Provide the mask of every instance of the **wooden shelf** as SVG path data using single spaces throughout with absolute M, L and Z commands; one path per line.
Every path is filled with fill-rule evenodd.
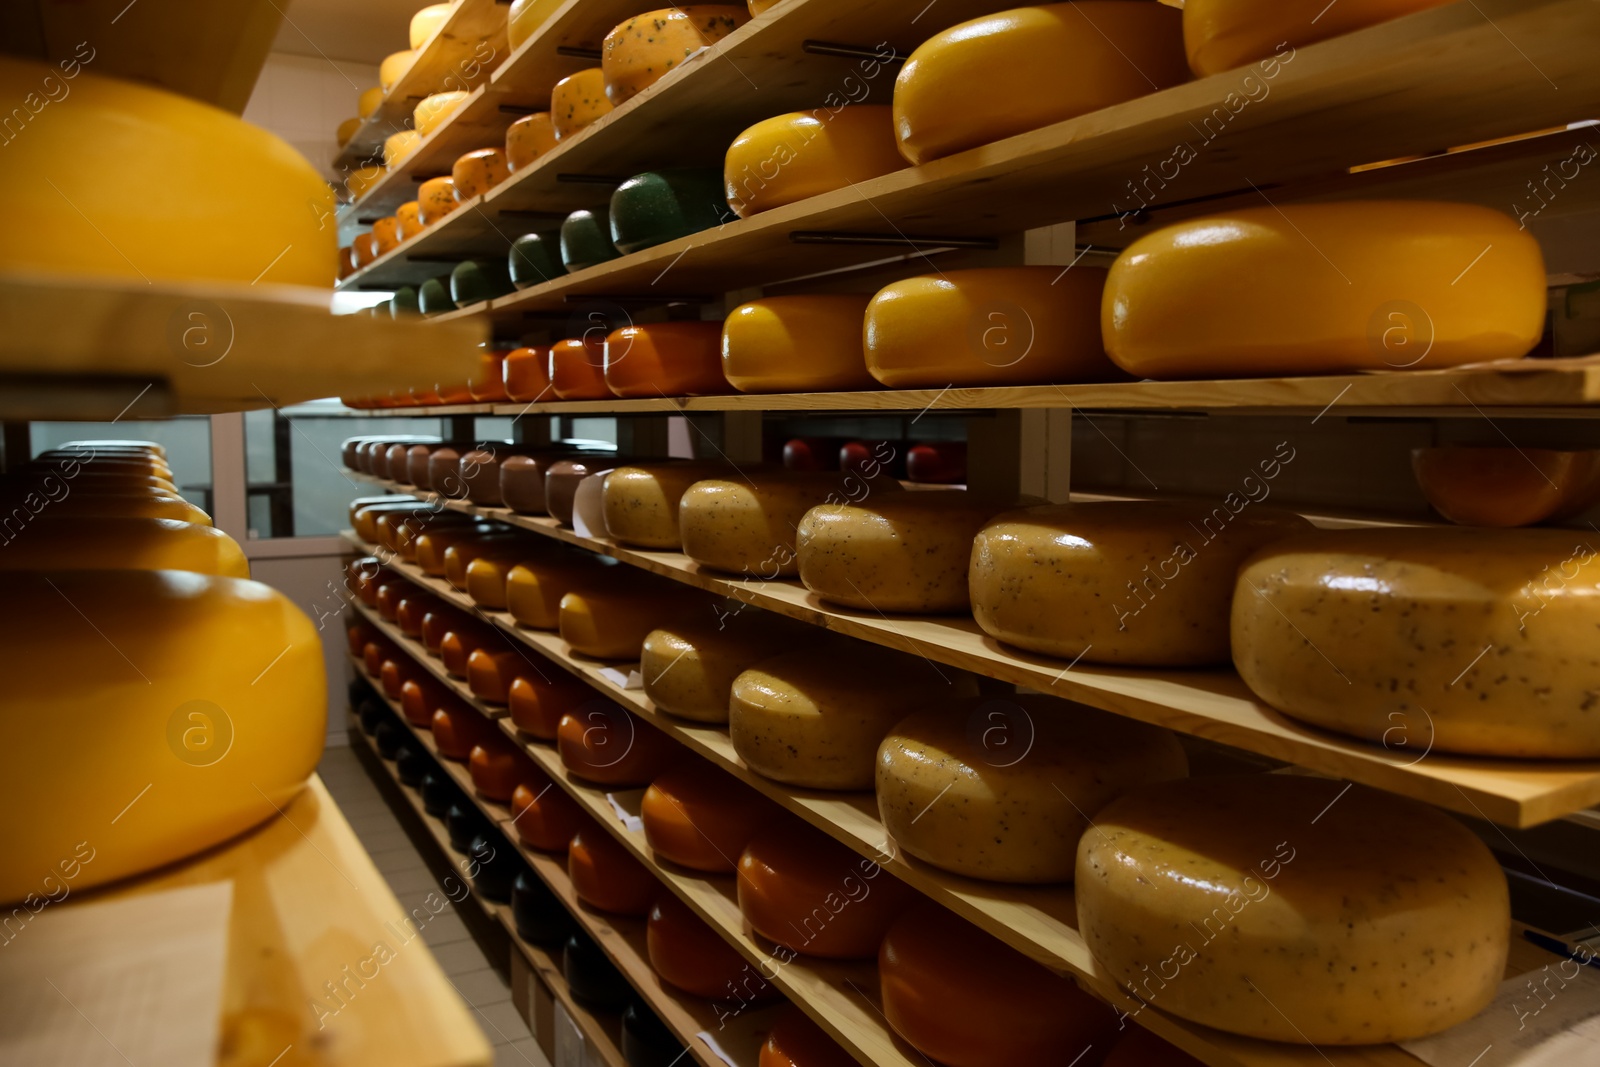
M 462 381 L 472 376 L 485 330 L 481 323 L 398 322 L 362 314 L 332 315 L 329 291 L 305 287 L 177 282 L 8 274 L 0 276 L 0 373 L 0 416 L 10 419 L 117 420 L 277 407 L 330 396 L 379 394 L 423 382 Z
M 705 569 L 676 552 L 642 551 L 579 535 L 547 516 L 528 516 L 416 492 L 419 499 L 564 541 L 671 579 L 819 627 L 922 656 L 928 660 L 1072 700 L 1183 733 L 1397 793 L 1508 826 L 1527 827 L 1600 803 L 1600 763 L 1476 759 L 1431 753 L 1419 761 L 1408 751 L 1392 751 L 1304 726 L 1257 700 L 1233 670 L 1146 670 L 1076 665 L 1008 649 L 981 632 L 969 617 L 886 616 L 826 607 L 797 582 L 731 579 Z M 351 472 L 353 476 L 398 492 L 414 492 L 413 488 Z

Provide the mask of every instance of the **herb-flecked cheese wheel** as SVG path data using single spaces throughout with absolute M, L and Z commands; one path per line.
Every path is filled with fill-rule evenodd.
M 451 175 L 454 183 L 454 193 L 458 200 L 463 202 L 486 193 L 508 177 L 510 171 L 504 151 L 498 147 L 480 148 L 464 154 L 453 163 Z
M 682 550 L 691 560 L 716 570 L 766 580 L 797 575 L 796 529 L 811 509 L 829 502 L 846 500 L 846 478 L 836 473 L 777 470 L 751 470 L 693 482 L 681 495 L 678 514 Z
M 399 229 L 402 241 L 421 234 L 426 227 L 421 218 L 420 211 L 420 202 L 413 200 L 401 204 L 396 210 L 396 217 L 399 223 Z
M 862 346 L 862 323 L 871 297 L 863 294 L 804 294 L 763 298 L 738 306 L 724 321 L 722 343 L 723 374 L 735 389 L 749 393 L 859 390 L 876 388 L 878 383 L 867 370 Z
M 1268 545 L 1240 567 L 1232 617 L 1233 660 L 1244 681 L 1262 700 L 1297 719 L 1409 753 L 1440 751 L 1503 757 L 1590 759 L 1600 756 L 1600 723 L 1593 708 L 1600 685 L 1600 654 L 1588 637 L 1600 623 L 1600 558 L 1587 531 L 1407 528 L 1313 532 Z
M 775 116 L 749 127 L 734 140 L 725 157 L 724 182 L 728 203 L 741 218 L 756 213 L 870 180 L 906 166 L 906 160 L 900 153 L 889 105 L 856 104 L 835 110 L 824 108 Z
M 1229 613 L 1238 566 L 1262 545 L 1312 528 L 1301 516 L 1232 494 L 1213 508 L 1197 503 L 1146 501 L 1046 505 L 996 516 L 975 536 L 968 579 L 975 621 L 991 637 L 1028 651 L 1091 662 L 1164 666 L 1195 666 L 1227 662 L 1229 651 Z
M 607 531 L 616 541 L 647 548 L 676 549 L 681 547 L 679 512 L 682 496 L 695 482 L 726 473 L 728 465 L 705 461 L 626 465 L 616 468 L 606 475 L 603 490 L 603 508 Z
M 1072 879 L 1078 841 L 1102 806 L 1129 788 L 1186 775 L 1187 759 L 1175 737 L 1166 730 L 1049 697 L 1020 695 L 974 699 L 918 711 L 897 724 L 879 746 L 876 779 L 879 812 L 892 839 L 907 853 L 944 870 L 974 878 L 1013 883 L 1063 882 Z
M 1329 7 L 1314 0 L 1190 0 L 1183 9 L 1183 34 L 1189 65 L 1201 77 L 1245 66 L 1272 56 L 1293 56 L 1296 49 L 1410 13 L 1440 5 L 1448 0 L 1354 0 Z
M 453 178 L 445 177 L 435 177 L 422 182 L 418 192 L 419 220 L 425 227 L 433 225 L 454 211 L 459 203 L 455 195 Z
M 613 106 L 623 103 L 674 70 L 690 57 L 714 44 L 749 20 L 749 12 L 745 6 L 698 4 L 646 12 L 629 18 L 608 32 L 602 44 L 602 70 L 606 95 Z
M 698 722 L 727 723 L 732 681 L 746 669 L 806 640 L 805 634 L 767 614 L 752 611 L 738 613 L 727 618 L 707 619 L 655 628 L 644 638 L 639 665 L 645 692 L 659 711 Z
M 1492 1000 L 1503 976 L 1511 931 L 1507 880 L 1487 847 L 1467 828 L 1433 807 L 1357 785 L 1297 775 L 1195 777 L 1128 793 L 1102 810 L 1080 842 L 1075 883 L 1080 932 L 1099 965 L 1140 1001 L 1165 1013 L 1226 1031 L 1276 1041 L 1317 1045 L 1364 1045 L 1420 1038 L 1469 1019 Z
M 526 169 L 541 155 L 553 148 L 557 140 L 550 112 L 537 112 L 517 119 L 507 128 L 505 150 L 508 168 L 513 173 Z
M 614 108 L 605 91 L 605 80 L 601 67 L 581 70 L 558 81 L 552 91 L 550 112 L 555 139 L 559 142 L 576 134 Z

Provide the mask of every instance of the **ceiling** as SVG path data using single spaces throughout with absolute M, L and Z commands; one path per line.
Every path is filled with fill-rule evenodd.
M 276 52 L 376 64 L 389 54 L 408 48 L 408 30 L 411 17 L 427 0 L 287 0 L 278 0 L 285 16 L 271 50 Z

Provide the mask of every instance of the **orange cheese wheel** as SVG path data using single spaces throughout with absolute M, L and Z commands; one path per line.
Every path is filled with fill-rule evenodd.
M 604 346 L 604 381 L 613 394 L 625 398 L 717 394 L 731 391 L 722 369 L 722 323 L 706 321 L 679 321 L 621 327 L 607 336 Z
M 338 278 L 341 280 L 357 269 L 354 247 L 346 245 L 339 248 L 339 263 Z
M 562 671 L 551 669 L 519 675 L 508 686 L 508 703 L 512 722 L 520 730 L 542 740 L 556 740 L 562 718 L 574 713 L 583 704 L 594 699 L 595 691 L 579 679 Z
M 799 1009 L 791 1005 L 777 1019 L 762 1046 L 757 1067 L 854 1067 L 857 1061 Z
M 503 382 L 509 401 L 523 403 L 550 398 L 548 394 L 552 391 L 549 367 L 549 347 L 545 346 L 518 347 L 507 353 L 503 366 Z
M 490 735 L 471 749 L 468 762 L 472 782 L 477 791 L 489 799 L 503 803 L 511 800 L 517 787 L 528 778 L 533 766 L 531 758 L 503 735 Z
M 597 826 L 578 830 L 569 842 L 568 871 L 574 893 L 580 900 L 601 911 L 642 917 L 648 914 L 655 897 L 663 891 L 657 879 L 642 863 L 608 833 Z
M 402 654 L 397 650 L 393 643 L 386 638 L 380 636 L 368 642 L 363 651 L 363 669 L 368 676 L 375 679 L 380 676 L 383 663 Z
M 483 195 L 507 178 L 510 172 L 505 153 L 500 147 L 480 148 L 464 154 L 453 163 L 451 176 L 454 184 L 454 195 L 459 203 Z
M 597 697 L 563 717 L 558 725 L 557 748 L 563 764 L 572 775 L 597 784 L 634 787 L 647 784 L 683 755 L 681 747 L 653 726 L 616 704 Z
M 378 583 L 374 605 L 383 619 L 392 622 L 396 619 L 399 601 L 408 584 L 402 579 L 395 578 Z
M 710 999 L 753 999 L 742 989 L 747 980 L 757 991 L 755 999 L 770 999 L 778 994 L 740 954 L 713 928 L 673 895 L 660 892 L 649 912 L 647 926 L 647 952 L 651 967 L 664 982 L 695 996 Z
M 359 657 L 363 654 L 366 644 L 378 636 L 378 631 L 369 623 L 363 620 L 358 620 L 347 628 L 348 647 L 351 655 Z
M 448 568 L 447 554 L 452 547 L 464 543 L 473 543 L 485 538 L 495 536 L 490 530 L 471 521 L 447 520 L 441 518 L 430 521 L 424 531 L 416 536 L 412 554 L 417 565 L 426 574 L 433 577 L 446 577 Z M 405 550 L 402 542 L 402 559 Z
M 884 1015 L 895 1032 L 928 1057 L 953 1067 L 1014 1067 L 1019 1064 L 1067 1062 L 1082 1047 L 1105 1048 L 1117 1031 L 1116 1012 L 1079 989 L 1071 979 L 1052 972 L 947 910 L 930 903 L 920 903 L 895 922 L 884 938 L 878 956 Z
M 508 703 L 510 686 L 519 673 L 530 669 L 529 660 L 519 649 L 507 648 L 478 648 L 468 654 L 466 676 L 473 695 L 488 703 L 503 704 Z
M 396 701 L 400 699 L 404 682 L 415 676 L 420 670 L 410 658 L 403 658 L 386 660 L 381 664 L 379 678 L 381 688 L 387 698 Z
M 1203 1062 L 1142 1027 L 1135 1026 L 1128 1029 L 1127 1033 L 1118 1040 L 1103 1063 L 1101 1067 L 1202 1067 Z
M 376 242 L 377 254 L 381 256 L 397 247 L 401 240 L 399 220 L 396 216 L 385 216 L 374 221 L 372 232 Z
M 418 189 L 419 221 L 425 226 L 431 226 L 453 212 L 458 205 L 453 177 L 436 177 L 424 181 Z
M 487 646 L 495 650 L 502 646 L 504 638 L 491 628 L 478 623 L 474 620 L 469 620 L 464 623 L 453 625 L 441 640 L 439 652 L 447 671 L 454 676 L 464 679 L 468 677 L 468 663 L 472 653 Z
M 476 373 L 468 380 L 467 387 L 472 400 L 479 403 L 507 402 L 509 398 L 505 390 L 503 366 L 506 350 L 489 350 L 479 354 Z
M 467 618 L 463 613 L 452 607 L 442 604 L 437 609 L 428 611 L 424 616 L 422 634 L 423 643 L 426 651 L 435 656 L 440 655 L 444 637 L 453 629 L 465 623 Z
M 569 400 L 586 399 L 609 399 L 613 395 L 606 383 L 605 368 L 605 341 L 600 336 L 587 336 L 583 338 L 571 338 L 557 341 L 550 347 L 548 375 L 556 397 Z
M 711 602 L 697 591 L 673 585 L 622 584 L 606 582 L 583 586 L 562 596 L 558 621 L 560 635 L 574 653 L 598 659 L 638 661 L 645 638 L 655 628 L 709 615 Z
M 510 803 L 513 816 L 512 821 L 521 842 L 531 848 L 548 852 L 566 852 L 571 841 L 579 831 L 593 825 L 593 820 L 573 798 L 536 768 L 531 768 L 525 779 L 514 788 Z
M 427 612 L 439 603 L 436 597 L 413 589 L 403 594 L 396 610 L 395 623 L 407 637 L 420 638 L 423 620 Z
M 551 117 L 554 136 L 557 141 L 571 137 L 611 110 L 613 106 L 606 94 L 604 76 L 601 68 L 595 67 L 579 71 L 557 82 L 552 90 L 551 101 Z
M 1561 520 L 1583 513 L 1600 500 L 1600 451 L 1567 451 L 1506 447 L 1432 447 L 1413 450 L 1413 471 L 1426 500 L 1446 519 L 1465 526 L 1514 527 Z
M 513 173 L 527 168 L 540 156 L 554 147 L 557 140 L 550 112 L 538 112 L 518 118 L 507 128 L 505 150 L 508 169 Z
M 395 216 L 398 221 L 400 238 L 405 240 L 418 235 L 426 228 L 420 217 L 420 202 L 415 200 L 401 204 L 396 210 Z
M 737 893 L 740 910 L 758 934 L 805 955 L 844 959 L 869 958 L 876 954 L 884 933 L 913 897 L 913 891 L 881 867 L 793 816 L 768 827 L 753 837 L 740 857 L 737 876 Z
M 352 242 L 355 255 L 355 263 L 357 270 L 369 265 L 377 258 L 378 252 L 377 242 L 375 236 L 369 232 L 357 235 Z
M 1413 12 L 1440 5 L 1449 0 L 1351 0 L 1331 5 L 1319 0 L 1192 0 L 1183 7 L 1183 36 L 1190 68 L 1201 77 L 1245 66 L 1274 57 L 1292 57 L 1299 48 Z M 1263 62 L 1259 72 L 1270 79 L 1281 67 Z
M 659 857 L 695 870 L 724 873 L 733 872 L 744 849 L 757 832 L 783 814 L 776 804 L 729 774 L 696 760 L 685 762 L 657 776 L 644 793 L 641 815 L 647 842 Z
M 454 697 L 431 675 L 420 672 L 402 683 L 400 699 L 403 715 L 411 725 L 431 729 L 434 711 L 447 701 L 447 697 Z
M 703 4 L 649 11 L 625 20 L 606 35 L 602 45 L 602 68 L 605 94 L 612 105 L 619 105 L 673 71 L 689 57 L 714 44 L 749 20 L 748 7 L 742 6 Z
M 518 557 L 499 552 L 488 552 L 473 559 L 466 564 L 464 589 L 476 605 L 487 610 L 506 610 L 506 583 L 509 572 L 518 561 Z
M 434 711 L 431 728 L 435 744 L 441 757 L 459 761 L 468 760 L 473 747 L 494 736 L 497 732 L 491 721 L 473 708 L 459 702 L 453 706 L 440 707 Z

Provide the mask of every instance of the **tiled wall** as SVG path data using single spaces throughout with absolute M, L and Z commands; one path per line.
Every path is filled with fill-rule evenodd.
M 336 129 L 343 120 L 357 115 L 357 100 L 361 92 L 377 84 L 377 67 L 359 63 L 279 53 L 271 53 L 242 117 L 271 131 L 295 147 L 332 182 L 340 178 L 329 164 L 338 151 Z

